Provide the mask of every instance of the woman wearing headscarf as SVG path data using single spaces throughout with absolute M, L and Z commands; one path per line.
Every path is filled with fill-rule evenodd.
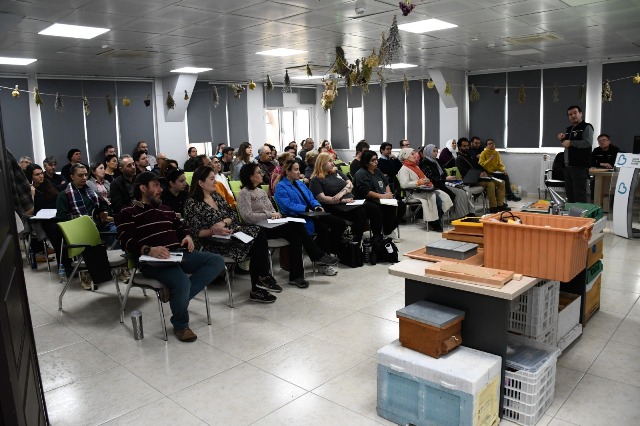
M 454 204 L 450 214 L 451 219 L 456 219 L 469 215 L 471 204 L 467 192 L 462 189 L 447 185 L 446 181 L 454 181 L 458 178 L 455 176 L 448 176 L 437 160 L 438 148 L 432 144 L 428 144 L 424 150 L 424 158 L 419 164 L 420 169 L 424 172 L 425 176 L 433 183 L 436 188 L 448 194 Z
M 414 191 L 409 194 L 408 199 L 418 199 L 422 205 L 423 217 L 424 221 L 428 223 L 429 229 L 438 232 L 443 232 L 441 219 L 444 213 L 450 209 L 453 203 L 447 194 L 435 188 L 431 182 L 420 169 L 418 165 L 419 161 L 419 154 L 412 148 L 403 148 L 398 156 L 403 165 L 399 171 L 397 177 L 401 188 L 405 190 L 415 190 L 424 186 L 431 187 L 432 191 Z
M 438 157 L 438 161 L 443 168 L 448 168 L 455 167 L 455 163 L 457 155 L 457 143 L 455 139 L 453 139 L 446 142 L 446 147 L 440 152 L 440 156 Z

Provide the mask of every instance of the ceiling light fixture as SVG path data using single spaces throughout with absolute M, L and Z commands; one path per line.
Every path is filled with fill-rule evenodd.
M 195 74 L 212 70 L 212 68 L 207 68 L 187 67 L 182 67 L 184 68 L 180 68 L 172 70 L 169 72 L 182 73 Z
M 0 57 L 0 65 L 19 65 L 23 66 L 28 65 L 36 61 L 37 61 L 37 59 L 27 58 L 18 58 L 4 57 Z
M 272 56 L 276 56 L 280 57 L 296 55 L 300 54 L 307 53 L 306 51 L 302 50 L 291 49 L 285 48 L 278 48 L 269 50 L 257 52 L 256 54 L 261 55 Z
M 86 39 L 92 39 L 111 30 L 107 28 L 90 27 L 55 23 L 37 34 L 44 35 L 73 38 Z
M 392 64 L 384 66 L 384 68 L 396 69 L 400 69 L 417 67 L 418 66 L 414 64 L 402 63 L 395 63 L 397 64 Z
M 447 22 L 437 19 L 428 19 L 405 24 L 398 25 L 398 29 L 405 31 L 419 34 L 434 31 L 458 27 L 458 25 Z

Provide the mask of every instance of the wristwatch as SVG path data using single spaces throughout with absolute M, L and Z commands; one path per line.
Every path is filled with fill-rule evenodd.
M 150 246 L 145 246 L 142 251 L 143 255 L 149 255 L 151 248 Z

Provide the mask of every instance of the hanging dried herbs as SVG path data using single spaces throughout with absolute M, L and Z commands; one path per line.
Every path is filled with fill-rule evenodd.
M 64 110 L 64 106 L 63 101 L 61 95 L 57 91 L 54 106 L 55 111 L 61 114 Z
M 312 72 L 311 67 L 310 69 L 310 65 L 311 64 L 307 63 L 306 68 L 306 73 L 307 77 L 311 77 L 313 75 Z
M 376 52 L 375 48 L 373 48 L 371 55 L 365 59 L 365 65 L 371 69 L 375 68 L 379 66 L 379 60 L 378 55 Z
M 219 104 L 219 100 L 220 102 L 218 91 L 216 86 L 214 84 L 212 87 L 212 102 L 214 106 L 215 107 L 217 108 Z
M 380 71 L 377 72 L 377 73 L 379 80 L 381 88 L 385 88 L 387 84 L 386 80 L 382 72 Z
M 632 79 L 633 84 L 640 84 L 640 73 L 637 73 Z
M 473 83 L 471 86 L 471 92 L 469 98 L 470 102 L 476 102 L 480 99 L 480 95 L 478 90 L 477 89 Z
M 552 92 L 552 100 L 554 103 L 558 103 L 560 101 L 559 96 L 559 89 L 556 82 L 554 84 Z
M 253 80 L 254 79 L 251 79 L 247 86 L 249 90 L 253 90 L 255 89 L 257 85 L 256 84 Z
M 267 78 L 266 87 L 269 92 L 273 90 L 274 88 L 273 82 L 272 81 L 269 75 L 267 73 Z
M 166 105 L 168 109 L 174 109 L 175 107 L 175 102 L 170 92 L 169 91 L 166 100 Z
M 148 107 L 149 107 L 151 103 L 151 99 L 149 94 L 148 94 L 146 99 L 144 101 L 145 106 Z
M 612 91 L 609 80 L 606 80 L 603 85 L 602 96 L 602 102 L 611 102 L 612 100 Z
M 409 82 L 405 73 L 403 80 L 403 89 L 405 93 L 405 95 L 408 94 L 409 90 Z
M 579 100 L 583 102 L 586 100 L 586 86 L 587 85 L 583 84 L 579 87 L 578 96 Z
M 107 110 L 109 114 L 112 114 L 113 112 L 113 108 L 110 97 L 108 94 L 106 96 Z
M 291 81 L 287 70 L 285 71 L 284 84 L 282 91 L 284 93 L 291 93 L 292 91 Z
M 122 101 L 123 106 L 128 107 L 131 105 L 131 100 L 125 96 Z
M 325 112 L 331 109 L 334 103 L 337 92 L 336 86 L 334 80 L 327 80 L 323 79 L 322 81 L 325 87 L 325 89 L 322 94 L 321 103 L 322 108 Z
M 243 91 L 244 91 L 244 87 L 242 85 L 238 84 L 230 84 L 229 87 L 231 88 L 233 92 L 234 98 L 238 99 L 240 98 Z
M 451 96 L 452 94 L 452 92 L 451 87 L 449 82 L 447 82 L 446 85 L 444 93 L 447 95 Z
M 34 101 L 37 106 L 40 106 L 43 102 L 39 93 L 39 90 L 36 86 L 34 89 Z
M 521 84 L 519 90 L 518 98 L 518 102 L 521 106 L 522 105 L 526 102 L 526 95 L 525 88 L 524 84 Z
M 393 18 L 392 24 L 389 31 L 389 35 L 386 41 L 387 45 L 386 59 L 387 63 L 385 64 L 390 64 L 394 62 L 400 60 L 403 54 L 401 39 L 397 23 L 397 18 L 395 14 Z
M 184 93 L 184 99 L 185 101 L 189 100 L 189 96 L 187 90 L 185 90 Z
M 432 89 L 435 87 L 435 83 L 434 82 L 430 77 L 426 84 L 426 85 L 428 89 Z
M 13 91 L 12 92 L 12 97 L 16 98 L 20 96 L 19 86 L 17 85 L 15 85 L 15 87 Z
M 410 2 L 412 1 L 408 0 L 404 0 L 399 2 L 399 6 L 403 14 L 403 16 L 408 16 L 415 7 L 416 6 Z
M 88 99 L 85 95 L 85 97 L 83 97 L 83 104 L 84 112 L 86 116 L 89 116 L 91 112 L 90 108 L 90 104 Z

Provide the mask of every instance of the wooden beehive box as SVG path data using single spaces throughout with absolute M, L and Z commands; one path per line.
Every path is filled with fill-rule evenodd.
M 461 329 L 461 323 L 464 318 L 465 312 L 426 301 L 419 301 L 397 311 L 397 316 L 399 320 L 399 340 L 403 346 L 437 359 L 442 355 L 446 354 L 462 344 Z

